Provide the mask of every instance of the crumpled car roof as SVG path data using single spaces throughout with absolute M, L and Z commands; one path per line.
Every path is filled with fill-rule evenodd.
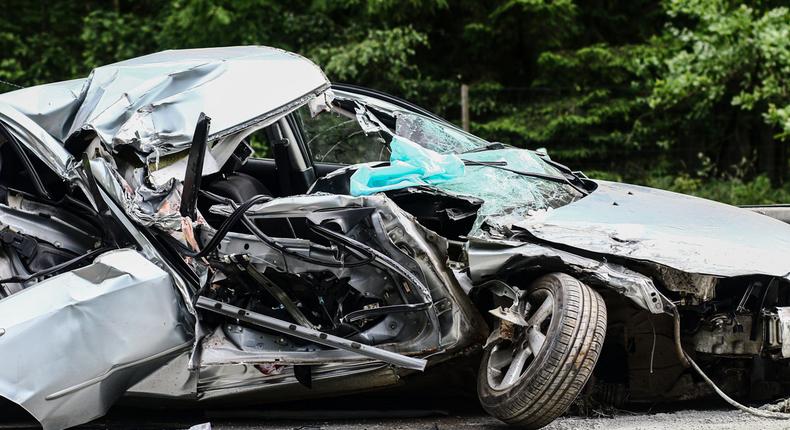
M 130 145 L 142 155 L 157 157 L 186 149 L 190 144 L 199 114 L 203 112 L 212 119 L 209 140 L 216 140 L 284 111 L 326 90 L 330 83 L 320 68 L 309 60 L 296 54 L 274 48 L 258 46 L 229 47 L 164 51 L 96 68 L 87 78 L 32 87 L 0 95 L 0 101 L 10 105 L 35 122 L 61 143 L 66 143 L 85 131 L 94 132 L 108 146 Z

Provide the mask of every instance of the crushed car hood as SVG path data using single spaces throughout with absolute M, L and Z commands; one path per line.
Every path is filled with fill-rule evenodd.
M 639 186 L 601 181 L 597 181 L 599 188 L 586 197 L 566 206 L 540 213 L 514 224 L 543 241 L 596 253 L 660 264 L 685 272 L 725 277 L 760 274 L 787 277 L 790 272 L 790 226 L 772 218 L 739 208 L 695 197 Z
M 209 141 L 217 140 L 297 105 L 327 89 L 329 82 L 319 67 L 304 57 L 275 48 L 256 46 L 165 51 L 95 68 L 87 79 L 70 81 L 23 89 L 0 96 L 0 104 L 6 103 L 32 120 L 58 141 L 65 143 L 86 131 L 92 131 L 106 144 L 114 148 L 120 145 L 131 145 L 139 154 L 157 157 L 186 149 L 190 144 L 199 114 L 203 112 L 212 119 Z

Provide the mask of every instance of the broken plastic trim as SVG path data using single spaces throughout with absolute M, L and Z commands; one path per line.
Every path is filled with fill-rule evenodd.
M 274 318 L 201 296 L 195 304 L 199 308 L 275 331 L 287 335 L 314 342 L 329 347 L 346 350 L 402 368 L 423 371 L 427 364 L 427 360 L 407 356 L 332 335 L 313 329 Z

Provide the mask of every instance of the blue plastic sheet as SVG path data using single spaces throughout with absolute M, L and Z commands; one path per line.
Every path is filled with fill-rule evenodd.
M 456 154 L 441 154 L 421 146 L 403 137 L 394 135 L 390 144 L 391 153 L 389 166 L 373 167 L 366 165 L 360 166 L 350 179 L 350 191 L 353 196 L 369 195 L 384 191 L 422 185 L 435 185 L 464 175 L 465 169 L 463 161 Z

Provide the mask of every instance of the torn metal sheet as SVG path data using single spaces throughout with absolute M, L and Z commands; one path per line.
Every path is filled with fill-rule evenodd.
M 110 163 L 103 159 L 98 158 L 90 161 L 92 173 L 100 185 L 123 210 L 137 223 L 143 226 L 155 226 L 166 231 L 173 231 L 180 230 L 182 225 L 182 218 L 179 212 L 181 197 L 182 182 L 173 179 L 169 180 L 165 185 L 156 189 L 145 186 L 134 189 L 118 172 Z
M 600 254 L 659 264 L 685 272 L 723 277 L 757 274 L 785 277 L 790 273 L 790 261 L 785 252 L 790 248 L 790 229 L 782 222 L 747 210 L 690 196 L 633 185 L 598 181 L 598 189 L 577 202 L 526 218 L 514 224 L 541 240 Z
M 529 243 L 520 243 L 516 242 L 471 240 L 468 245 L 467 253 L 469 261 L 469 269 L 473 281 L 477 282 L 516 270 L 529 270 L 547 272 L 560 270 L 567 271 L 590 285 L 613 289 L 628 298 L 640 307 L 656 314 L 663 313 L 665 306 L 664 299 L 650 278 L 619 265 L 604 261 L 598 261 L 547 246 Z
M 170 276 L 134 250 L 117 250 L 101 255 L 90 265 L 49 279 L 0 301 L 0 327 L 6 332 L 0 339 L 0 350 L 14 352 L 0 354 L 0 395 L 22 406 L 42 424 L 45 430 L 60 429 L 83 423 L 100 416 L 130 387 L 173 357 L 192 346 L 188 328 L 183 325 L 178 296 L 172 285 Z
M 319 216 L 334 218 L 333 212 L 341 213 L 344 208 L 375 208 L 375 240 L 370 236 L 366 243 L 379 245 L 408 270 L 418 275 L 419 283 L 412 286 L 410 294 L 415 296 L 414 303 L 430 301 L 442 304 L 429 312 L 429 327 L 442 327 L 442 331 L 433 335 L 426 329 L 425 334 L 407 342 L 400 341 L 400 352 L 417 352 L 441 348 L 452 349 L 472 338 L 484 339 L 486 325 L 466 297 L 457 280 L 446 266 L 446 242 L 436 234 L 424 229 L 390 199 L 383 195 L 356 197 L 323 193 L 276 199 L 271 202 L 253 205 L 247 212 L 252 219 L 278 219 Z M 383 288 L 382 278 L 390 282 L 384 272 L 374 266 L 348 267 L 316 267 L 299 259 L 279 252 L 252 236 L 231 233 L 221 242 L 220 253 L 227 255 L 246 253 L 263 274 L 267 269 L 302 275 L 315 270 L 332 273 L 337 279 L 345 279 L 356 289 L 374 297 L 380 296 Z M 307 240 L 277 237 L 277 241 L 290 249 L 309 255 L 310 244 Z M 359 342 L 369 342 L 377 337 L 386 339 L 386 328 L 393 322 L 386 319 L 380 324 L 381 330 L 371 329 L 370 339 L 360 335 Z M 233 210 L 228 206 L 213 206 L 211 212 L 228 216 Z M 413 259 L 398 252 L 402 248 L 418 251 Z M 357 233 L 370 235 L 374 232 L 358 231 Z M 205 243 L 211 234 L 200 239 Z

